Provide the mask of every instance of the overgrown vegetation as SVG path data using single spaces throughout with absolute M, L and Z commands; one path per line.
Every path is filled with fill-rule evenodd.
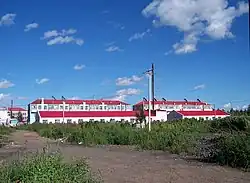
M 28 156 L 22 159 L 16 160 L 2 166 L 0 170 L 0 182 L 7 183 L 17 182 L 24 183 L 32 182 L 47 183 L 51 182 L 56 183 L 96 183 L 101 181 L 93 177 L 88 166 L 87 165 L 84 160 L 77 161 L 72 164 L 68 164 L 63 162 L 60 154 L 49 155 L 44 153 L 45 154 L 35 154 L 34 156 L 28 157 Z
M 13 133 L 13 129 L 5 126 L 0 126 L 0 149 L 3 145 L 4 147 L 4 145 L 8 140 L 8 136 L 12 131 Z
M 100 144 L 108 145 L 134 145 L 144 149 L 169 151 L 176 154 L 185 153 L 195 156 L 201 160 L 205 160 L 211 162 L 216 162 L 225 165 L 229 165 L 233 167 L 242 167 L 248 169 L 250 168 L 250 126 L 249 128 L 250 121 L 249 117 L 230 117 L 211 121 L 198 121 L 194 119 L 176 121 L 171 123 L 162 123 L 152 124 L 152 131 L 149 133 L 147 128 L 135 128 L 128 124 L 101 123 L 93 122 L 77 124 L 40 124 L 38 123 L 26 126 L 24 127 L 37 132 L 42 136 L 55 139 L 66 138 L 68 142 L 76 144 L 82 144 L 88 146 Z

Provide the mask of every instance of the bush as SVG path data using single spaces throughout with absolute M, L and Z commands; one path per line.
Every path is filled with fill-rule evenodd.
M 212 121 L 211 126 L 211 132 L 226 131 L 230 132 L 237 131 L 246 131 L 250 123 L 250 119 L 247 117 L 242 116 L 239 116 L 235 117 L 230 117 L 219 119 Z
M 27 157 L 21 160 L 14 161 L 1 167 L 0 172 L 1 176 L 0 177 L 0 182 L 8 183 L 17 182 L 23 182 L 21 183 L 32 182 L 47 183 L 51 182 L 56 183 L 82 183 L 86 182 L 91 183 L 100 182 L 96 180 L 98 179 L 93 178 L 86 163 L 83 160 L 70 164 L 63 163 L 60 155 L 58 154 L 52 155 L 42 154 L 38 154 L 31 157 Z
M 242 167 L 249 171 L 250 167 L 250 136 L 242 133 L 240 134 L 232 134 L 224 137 L 220 139 L 217 143 L 217 152 L 212 159 L 222 165 L 228 165 L 234 167 Z

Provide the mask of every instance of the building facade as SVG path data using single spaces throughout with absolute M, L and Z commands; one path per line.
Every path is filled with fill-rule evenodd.
M 22 114 L 23 122 L 27 122 L 28 118 L 28 110 L 24 109 L 25 108 L 15 107 L 9 107 L 8 110 L 8 114 L 10 118 L 11 116 L 11 112 L 12 114 L 12 118 L 18 119 L 17 118 L 20 112 Z
M 75 123 L 93 121 L 102 121 L 104 122 L 121 121 L 135 122 L 139 111 L 143 110 L 148 122 L 148 110 L 149 102 L 145 100 L 139 102 L 132 107 L 128 104 L 121 101 L 115 100 L 67 100 L 45 99 L 41 98 L 34 101 L 29 104 L 29 122 L 32 123 L 36 122 L 47 123 Z M 215 118 L 219 118 L 228 116 L 228 114 L 218 110 L 213 110 L 213 105 L 203 102 L 199 100 L 195 101 L 168 101 L 164 99 L 160 101 L 154 100 L 154 111 L 151 111 L 151 121 L 163 121 L 187 118 L 193 118 L 200 119 L 202 118 L 208 120 Z M 149 103 L 152 105 L 152 102 Z
M 154 103 L 154 110 L 163 110 L 169 112 L 174 110 L 177 111 L 212 111 L 213 109 L 213 105 L 203 102 L 199 100 L 195 101 L 186 101 L 188 100 L 180 101 L 165 100 L 164 98 L 161 100 L 155 100 Z M 143 108 L 144 110 L 148 110 L 149 102 L 146 100 L 142 100 L 133 106 L 133 107 L 134 110 L 138 110 Z M 153 101 L 151 101 L 151 106 L 153 105 Z M 152 107 L 151 108 L 152 110 Z
M 172 111 L 168 114 L 167 119 L 167 121 L 171 121 L 183 119 L 191 119 L 191 118 L 199 120 L 211 120 L 219 118 L 224 118 L 230 116 L 229 114 L 221 110 L 214 110 L 210 111 Z
M 43 99 L 38 99 L 30 103 L 28 107 L 29 109 L 29 122 L 32 123 L 38 120 L 38 119 L 40 112 L 44 111 L 51 112 L 60 112 L 63 114 L 69 112 L 94 112 L 92 111 L 101 112 L 113 112 L 121 112 L 132 111 L 132 109 L 130 105 L 121 101 L 115 100 L 63 100 L 45 99 L 41 98 Z

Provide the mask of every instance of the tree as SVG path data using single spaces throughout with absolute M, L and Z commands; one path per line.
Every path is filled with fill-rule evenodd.
M 140 125 L 145 122 L 146 118 L 145 113 L 144 115 L 144 110 L 141 108 L 136 114 L 136 119 L 140 124 Z
M 23 116 L 21 112 L 19 110 L 17 117 L 18 122 L 23 122 Z

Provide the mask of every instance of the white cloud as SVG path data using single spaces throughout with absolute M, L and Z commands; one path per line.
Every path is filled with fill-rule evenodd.
M 10 94 L 6 94 L 0 93 L 0 101 L 2 101 L 9 98 Z
M 232 107 L 231 104 L 232 103 L 228 103 L 224 104 L 223 108 L 224 106 L 224 109 L 228 109 Z
M 131 76 L 133 77 L 121 77 L 116 79 L 116 85 L 119 86 L 128 86 L 136 83 L 142 80 L 143 78 L 144 77 L 139 77 L 135 75 Z
M 205 84 L 200 84 L 202 85 L 198 85 L 193 88 L 193 90 L 200 90 L 205 89 L 206 85 L 205 87 Z
M 84 40 L 79 38 L 75 38 L 73 35 L 77 33 L 77 30 L 72 28 L 67 30 L 64 29 L 60 31 L 54 30 L 48 31 L 44 33 L 43 40 L 48 40 L 47 42 L 47 45 L 52 46 L 50 45 L 61 44 L 74 43 L 80 46 L 83 45 L 84 41 Z M 47 39 L 51 39 L 49 40 Z
M 0 80 L 0 89 L 9 88 L 14 86 L 15 85 L 11 82 L 5 79 L 1 79 L 3 80 Z
M 30 98 L 26 97 L 20 96 L 15 98 L 18 100 L 28 100 Z
M 15 24 L 14 19 L 15 21 L 16 14 L 5 14 L 5 15 L 1 17 L 0 22 L 0 26 L 5 26 L 3 25 L 8 26 Z
M 39 24 L 37 23 L 33 23 L 26 25 L 24 31 L 27 32 L 31 30 L 31 29 L 35 29 L 39 27 Z
M 197 50 L 197 45 L 202 36 L 207 36 L 211 38 L 216 40 L 235 37 L 231 31 L 232 24 L 233 20 L 243 14 L 248 12 L 248 4 L 242 1 L 238 3 L 236 7 L 227 5 L 229 4 L 227 0 L 211 0 L 207 1 L 203 0 L 153 0 L 141 13 L 146 17 L 154 16 L 153 23 L 158 26 L 167 26 L 176 27 L 180 31 L 184 33 L 184 39 L 177 43 L 173 45 L 174 52 L 177 54 L 185 53 L 189 53 L 193 52 Z
M 73 97 L 67 98 L 70 100 L 80 100 L 82 98 L 75 96 Z
M 36 83 L 39 84 L 43 84 L 49 82 L 49 79 L 47 78 L 44 78 L 40 79 L 36 79 Z
M 149 32 L 150 34 L 150 29 L 148 29 L 145 31 L 140 33 L 136 33 L 132 36 L 129 38 L 129 42 L 134 41 L 132 40 L 143 39 Z
M 138 89 L 130 88 L 126 89 L 122 89 L 117 91 L 115 96 L 110 99 L 117 100 L 125 101 L 128 96 L 131 96 L 138 95 L 142 92 Z
M 248 109 L 248 105 L 243 105 L 242 108 L 244 110 Z
M 73 67 L 75 71 L 76 70 L 81 70 L 86 67 L 85 65 L 81 64 L 82 65 L 78 64 Z
M 105 49 L 105 51 L 110 52 L 115 52 L 122 51 L 124 50 L 118 47 L 119 46 L 111 45 L 113 46 L 109 46 L 109 47 Z

